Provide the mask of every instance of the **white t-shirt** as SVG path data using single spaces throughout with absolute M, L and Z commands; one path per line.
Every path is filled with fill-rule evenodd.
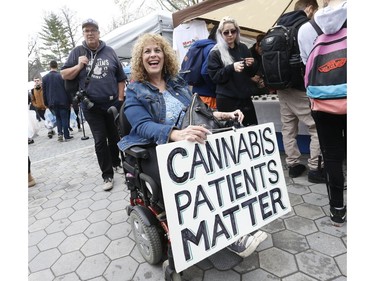
M 183 23 L 176 27 L 173 32 L 173 48 L 176 52 L 178 58 L 181 64 L 185 55 L 190 47 L 194 41 L 208 38 L 209 33 L 206 25 L 205 21 L 201 20 L 193 20 L 186 23 Z

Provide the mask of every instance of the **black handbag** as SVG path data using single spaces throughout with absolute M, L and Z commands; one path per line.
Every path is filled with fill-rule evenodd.
M 194 93 L 192 99 L 191 103 L 187 109 L 182 121 L 181 126 L 181 130 L 191 125 L 199 125 L 203 126 L 208 129 L 213 133 L 227 131 L 233 128 L 226 122 L 219 121 L 213 114 L 213 109 L 208 106 L 208 105 L 204 103 L 197 93 Z

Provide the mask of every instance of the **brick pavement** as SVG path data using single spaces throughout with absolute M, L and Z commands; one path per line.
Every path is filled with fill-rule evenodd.
M 42 128 L 34 143 L 28 146 L 30 156 L 32 163 L 32 173 L 38 185 L 28 189 L 28 263 L 29 281 L 68 281 L 79 280 L 102 281 L 148 280 L 153 281 L 164 280 L 161 264 L 153 266 L 146 263 L 135 246 L 128 217 L 125 211 L 129 196 L 122 174 L 115 174 L 114 187 L 110 192 L 103 192 L 101 177 L 94 150 L 92 136 L 86 124 L 86 133 L 90 140 L 81 140 L 82 133 L 75 131 L 73 140 L 62 143 L 57 142 L 57 138 L 48 139 L 46 130 Z M 184 280 L 247 281 L 265 281 L 269 280 L 292 281 L 343 281 L 347 279 L 347 231 L 346 224 L 340 228 L 331 227 L 328 215 L 328 199 L 325 185 L 307 183 L 307 175 L 293 180 L 286 178 L 290 198 L 293 209 L 289 214 L 261 228 L 268 233 L 268 237 L 251 256 L 245 259 L 233 269 L 226 271 L 218 271 L 204 261 L 184 271 Z

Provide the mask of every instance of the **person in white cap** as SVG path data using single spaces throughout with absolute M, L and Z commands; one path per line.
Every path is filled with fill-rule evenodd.
M 95 150 L 104 181 L 103 190 L 109 190 L 113 188 L 114 169 L 119 173 L 123 173 L 117 145 L 119 137 L 113 118 L 107 111 L 109 107 L 116 106 L 119 110 L 124 100 L 124 92 L 126 76 L 120 61 L 114 50 L 100 39 L 99 25 L 94 19 L 88 19 L 82 22 L 82 28 L 84 39 L 81 46 L 75 47 L 70 53 L 67 60 L 61 69 L 61 74 L 64 80 L 72 80 L 78 77 L 80 90 L 77 95 L 81 105 L 84 116 L 89 125 L 95 141 Z

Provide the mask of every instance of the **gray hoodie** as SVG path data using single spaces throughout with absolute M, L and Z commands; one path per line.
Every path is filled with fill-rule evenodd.
M 333 34 L 337 32 L 343 25 L 347 18 L 347 1 L 344 1 L 338 5 L 334 7 L 328 6 L 324 8 L 317 11 L 314 16 L 315 21 L 319 27 L 320 27 L 324 34 Z M 313 46 L 314 41 L 318 35 L 313 27 L 309 21 L 300 27 L 298 34 L 298 41 L 301 57 L 304 64 L 305 64 Z

